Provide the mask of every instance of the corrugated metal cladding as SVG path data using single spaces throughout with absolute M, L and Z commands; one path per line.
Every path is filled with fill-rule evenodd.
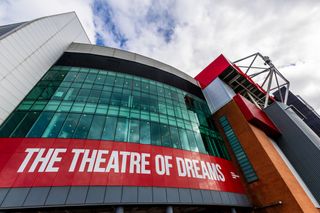
M 102 186 L 73 186 L 71 187 L 44 187 L 22 188 L 4 188 L 0 189 L 0 197 L 1 209 L 24 208 L 49 207 L 68 206 L 101 205 L 114 205 L 145 204 L 174 204 L 213 205 L 236 206 L 249 207 L 250 203 L 246 195 L 236 193 L 205 190 L 201 190 L 178 188 L 143 187 Z
M 67 47 L 74 41 L 86 43 L 90 42 L 75 13 L 71 12 L 53 16 L 45 17 L 28 22 L 22 27 L 17 30 L 12 30 L 19 26 L 3 26 L 2 32 L 8 32 L 10 33 L 0 38 L 0 121 L 0 125 L 39 80 L 42 76 L 62 54 Z
M 282 135 L 277 139 L 277 143 L 280 148 L 298 173 L 309 189 L 317 201 L 320 202 L 320 139 L 305 123 L 301 118 L 290 109 L 286 110 L 287 106 L 279 103 L 274 103 L 268 107 L 264 110 L 272 121 L 273 121 L 280 131 Z
M 5 34 L 11 31 L 25 23 L 27 22 L 22 22 L 20 23 L 16 23 L 8 25 L 2 26 L 0 26 L 0 37 Z

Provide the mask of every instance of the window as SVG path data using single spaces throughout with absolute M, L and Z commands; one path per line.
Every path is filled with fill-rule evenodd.
M 102 139 L 105 140 L 114 140 L 115 136 L 115 132 L 117 123 L 117 118 L 115 117 L 107 116 L 105 124 L 102 135 Z
M 118 118 L 116 130 L 115 139 L 117 141 L 122 141 L 126 142 L 127 141 L 128 131 L 128 119 L 124 118 Z
M 42 112 L 37 121 L 37 122 L 34 123 L 33 127 L 32 127 L 27 135 L 27 137 L 33 137 L 38 138 L 36 137 L 41 137 L 44 131 L 49 123 L 51 119 L 54 114 L 53 112 Z
M 105 120 L 105 116 L 97 115 L 96 114 L 93 118 L 90 129 L 88 135 L 88 139 L 101 139 L 102 133 L 104 128 Z
M 128 142 L 139 142 L 139 124 L 140 124 L 139 120 L 131 119 L 129 125 L 129 131 Z
M 75 138 L 79 138 L 83 139 L 87 138 L 87 135 L 89 131 L 91 124 L 91 123 L 93 116 L 91 115 L 86 114 L 82 114 L 79 122 L 76 129 L 73 137 Z
M 240 166 L 245 177 L 247 182 L 252 182 L 258 180 L 258 178 L 254 170 L 241 145 L 237 137 L 234 133 L 226 117 L 224 116 L 219 119 L 219 121 L 222 126 L 228 140 L 233 151 Z
M 145 144 L 151 144 L 150 127 L 150 122 L 148 121 L 141 121 L 140 124 L 140 143 Z
M 205 101 L 184 91 L 160 82 L 128 74 L 88 68 L 61 66 L 53 66 L 35 86 L 3 124 L 0 128 L 0 137 L 24 137 L 77 138 L 103 140 L 111 140 L 164 146 L 204 153 L 229 159 L 225 146 L 210 120 L 210 112 Z
M 26 116 L 24 118 L 12 133 L 11 136 L 12 137 L 24 137 L 28 132 L 32 126 L 32 125 L 36 120 L 38 117 L 40 113 L 38 112 L 28 112 Z
M 66 117 L 67 117 L 67 113 L 56 113 L 52 118 L 50 122 L 44 132 L 42 136 L 42 137 L 55 138 L 57 137 L 64 122 Z
M 62 127 L 58 136 L 60 138 L 72 138 L 77 126 L 78 122 L 80 118 L 80 114 L 70 113 L 67 117 Z

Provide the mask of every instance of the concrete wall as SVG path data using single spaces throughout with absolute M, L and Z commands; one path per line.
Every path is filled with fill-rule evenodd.
M 74 41 L 77 42 L 90 43 L 90 42 L 75 13 L 72 12 L 63 14 L 45 17 L 25 23 L 0 37 L 0 124 L 1 124 L 39 80 L 42 76 L 62 54 L 67 47 Z

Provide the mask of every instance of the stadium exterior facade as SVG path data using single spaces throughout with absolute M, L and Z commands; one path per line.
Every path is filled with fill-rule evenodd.
M 314 144 L 319 143 L 319 138 L 303 134 L 305 130 L 292 119 L 283 105 L 271 99 L 270 106 L 262 110 L 243 96 L 249 94 L 243 92 L 251 89 L 256 96 L 267 94 L 222 55 L 217 58 L 195 78 L 165 64 L 143 56 L 118 49 L 96 46 L 91 44 L 75 13 L 66 13 L 17 24 L 0 26 L 0 209 L 26 211 L 81 211 L 86 210 L 106 212 L 110 211 L 199 212 L 213 211 L 222 212 L 249 212 L 253 210 L 261 212 L 318 212 L 319 184 L 314 181 L 319 177 L 318 168 L 312 167 L 320 163 L 316 157 L 305 167 L 294 161 L 290 150 L 276 143 L 287 144 L 293 136 Z M 229 78 L 243 78 L 241 91 Z M 279 113 L 286 114 L 288 122 L 282 123 L 276 119 Z M 318 153 L 320 148 L 313 146 L 301 151 Z M 302 128 L 301 133 L 292 130 L 293 126 Z

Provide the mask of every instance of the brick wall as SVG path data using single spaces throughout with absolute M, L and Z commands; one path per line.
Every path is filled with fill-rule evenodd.
M 214 119 L 220 131 L 223 132 L 217 120 L 222 116 L 226 116 L 234 132 L 238 138 L 252 165 L 259 179 L 257 181 L 247 184 L 246 185 L 248 192 L 253 204 L 257 208 L 254 212 L 318 212 L 307 195 L 281 157 L 273 145 L 270 139 L 263 131 L 248 123 L 238 107 L 234 101 L 231 101 L 217 112 L 214 115 Z M 281 200 L 282 205 L 277 205 L 275 204 Z

